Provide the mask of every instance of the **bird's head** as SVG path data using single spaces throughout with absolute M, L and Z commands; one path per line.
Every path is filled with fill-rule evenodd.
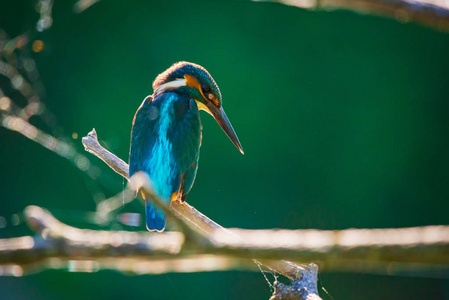
M 236 134 L 222 107 L 222 97 L 219 88 L 208 71 L 201 66 L 193 63 L 185 62 L 178 62 L 162 73 L 158 75 L 153 84 L 154 96 L 168 91 L 183 94 L 195 100 L 200 110 L 204 110 L 214 117 L 223 130 L 243 155 L 243 150 Z

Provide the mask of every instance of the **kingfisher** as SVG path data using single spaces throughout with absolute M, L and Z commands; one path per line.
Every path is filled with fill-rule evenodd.
M 219 88 L 207 70 L 200 65 L 183 61 L 176 63 L 162 73 L 157 76 L 153 83 L 153 94 L 145 98 L 135 114 L 132 127 L 129 163 L 129 177 L 139 171 L 145 172 L 150 178 L 153 184 L 155 193 L 163 201 L 169 205 L 172 201 L 179 201 L 183 202 L 191 189 L 197 173 L 200 148 L 202 137 L 202 128 L 199 111 L 203 110 L 212 115 L 230 139 L 243 155 L 244 151 L 236 134 L 222 107 L 222 98 Z M 146 226 L 149 231 L 164 231 L 166 224 L 164 212 L 149 199 L 145 199 Z

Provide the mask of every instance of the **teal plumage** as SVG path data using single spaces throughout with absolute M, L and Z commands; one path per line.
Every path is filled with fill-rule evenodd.
M 130 156 L 130 177 L 138 170 L 145 171 L 153 182 L 156 194 L 164 201 L 169 204 L 173 194 L 180 190 L 180 186 L 185 175 L 183 190 L 185 195 L 189 192 L 196 174 L 201 138 L 201 128 L 198 108 L 194 100 L 174 93 L 165 93 L 153 99 L 147 97 L 137 112 L 133 128 Z M 163 230 L 165 226 L 164 216 L 161 210 L 154 206 L 150 201 L 146 201 L 146 211 L 149 216 L 147 224 L 149 229 Z
M 197 172 L 202 129 L 199 114 L 199 107 L 213 115 L 237 147 L 243 152 L 237 137 L 221 107 L 221 95 L 217 85 L 205 69 L 192 63 L 180 62 L 158 76 L 153 84 L 154 94 L 146 98 L 138 109 L 134 118 L 131 139 L 129 170 L 130 177 L 138 171 L 143 171 L 148 174 L 153 183 L 155 191 L 162 201 L 168 204 L 173 200 L 183 201 L 191 189 Z M 147 229 L 161 231 L 165 229 L 165 217 L 162 211 L 147 198 L 146 203 L 146 217 Z

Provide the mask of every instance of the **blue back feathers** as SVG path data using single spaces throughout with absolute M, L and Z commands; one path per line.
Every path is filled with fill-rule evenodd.
M 189 97 L 178 93 L 168 91 L 157 95 L 154 99 L 147 97 L 136 113 L 133 124 L 130 153 L 129 170 L 130 177 L 139 170 L 147 173 L 153 182 L 156 194 L 165 202 L 169 204 L 174 193 L 180 192 L 184 196 L 190 191 L 196 175 L 201 139 L 201 127 L 197 103 Z M 162 231 L 165 227 L 165 217 L 162 211 L 147 198 L 146 203 L 146 217 L 148 230 Z

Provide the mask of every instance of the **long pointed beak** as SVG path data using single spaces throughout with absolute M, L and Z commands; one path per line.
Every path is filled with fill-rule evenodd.
M 222 107 L 220 108 L 215 107 L 217 106 L 212 105 L 208 105 L 208 107 L 212 115 L 217 122 L 236 147 L 237 147 L 242 154 L 244 154 L 244 152 L 239 140 L 233 128 L 224 111 Z

